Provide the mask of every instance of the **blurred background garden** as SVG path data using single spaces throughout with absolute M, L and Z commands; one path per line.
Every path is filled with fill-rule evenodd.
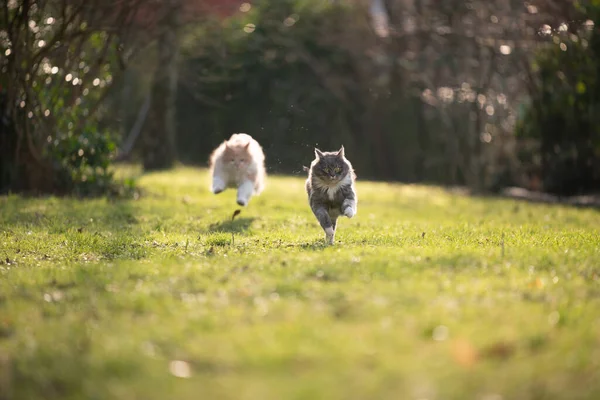
M 376 399 L 577 400 L 600 399 L 600 209 L 526 203 L 497 197 L 507 195 L 579 204 L 600 201 L 600 0 L 0 0 L 0 400 L 98 399 L 351 400 Z M 327 151 L 343 146 L 358 175 L 359 212 L 355 218 L 340 220 L 335 246 L 325 246 L 323 232 L 307 204 L 303 182 L 315 146 Z M 234 132 L 247 132 L 263 145 L 270 175 L 266 191 L 239 214 L 233 189 L 216 197 L 209 192 L 207 162 L 211 150 Z
M 263 143 L 270 173 L 302 174 L 302 165 L 310 162 L 313 146 L 333 150 L 344 144 L 360 179 L 427 183 L 467 187 L 475 192 L 495 192 L 513 186 L 564 196 L 597 192 L 600 182 L 600 36 L 597 26 L 600 16 L 600 1 L 542 0 L 131 0 L 3 0 L 0 14 L 0 191 L 92 195 L 124 190 L 113 178 L 112 165 L 120 161 L 141 163 L 146 171 L 169 168 L 177 163 L 205 166 L 211 149 L 234 132 L 247 132 Z

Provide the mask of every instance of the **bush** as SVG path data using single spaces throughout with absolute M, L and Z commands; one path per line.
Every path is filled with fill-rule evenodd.
M 535 88 L 531 94 L 531 102 L 517 127 L 517 135 L 522 138 L 532 138 L 539 141 L 539 166 L 542 176 L 543 189 L 556 194 L 567 195 L 596 190 L 600 185 L 600 35 L 594 27 L 600 23 L 600 6 L 596 2 L 581 9 L 583 20 L 589 19 L 577 34 L 564 31 L 555 33 L 552 38 L 552 42 L 537 54 L 533 68 L 535 72 Z
M 0 53 L 7 56 L 0 59 L 0 110 L 2 117 L 0 136 L 0 193 L 8 191 L 86 195 L 98 195 L 114 189 L 115 184 L 108 167 L 116 149 L 115 133 L 104 107 L 104 100 L 119 65 L 122 46 L 118 33 L 122 26 L 115 18 L 114 6 L 98 0 L 80 0 L 80 7 L 74 2 L 49 1 L 43 2 L 33 0 L 29 2 L 9 2 L 7 19 L 13 22 L 0 31 Z M 124 15 L 131 11 L 123 8 Z

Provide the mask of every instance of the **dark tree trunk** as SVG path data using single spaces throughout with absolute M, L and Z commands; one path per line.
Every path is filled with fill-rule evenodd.
M 14 95 L 14 91 L 0 92 L 0 193 L 19 192 L 31 194 L 48 193 L 62 194 L 64 188 L 56 186 L 55 171 L 50 162 L 40 156 L 33 144 L 28 120 L 22 111 L 13 106 L 17 101 L 10 101 L 10 95 Z
M 179 34 L 181 4 L 179 0 L 170 0 L 166 5 L 165 15 L 158 38 L 158 57 L 152 90 L 149 118 L 144 134 L 143 149 L 143 165 L 145 170 L 171 169 L 176 160 L 176 151 L 175 140 L 176 134 L 175 107 L 178 73 Z

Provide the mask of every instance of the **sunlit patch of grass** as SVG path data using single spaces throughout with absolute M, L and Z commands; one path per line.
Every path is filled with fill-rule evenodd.
M 233 190 L 216 196 L 209 193 L 207 171 L 189 168 L 144 175 L 135 166 L 116 171 L 119 178 L 135 177 L 143 195 L 137 199 L 25 199 L 15 195 L 0 198 L 0 399 L 131 398 L 157 399 L 182 398 L 265 399 L 273 398 L 316 399 L 412 398 L 445 399 L 522 399 L 545 398 L 593 399 L 600 397 L 600 288 L 600 212 L 556 206 L 525 204 L 508 200 L 468 198 L 435 187 L 358 182 L 359 210 L 356 218 L 339 220 L 336 246 L 325 246 L 323 233 L 307 205 L 302 178 L 270 177 L 268 189 L 232 220 L 232 213 L 238 208 Z

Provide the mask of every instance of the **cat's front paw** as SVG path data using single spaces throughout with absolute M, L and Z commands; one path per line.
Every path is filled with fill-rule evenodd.
M 224 191 L 226 187 L 226 183 L 219 179 L 214 179 L 211 190 L 212 190 L 213 194 L 218 194 Z
M 346 217 L 351 218 L 356 214 L 356 210 L 351 207 L 346 207 L 343 212 L 343 213 Z
M 326 241 L 328 245 L 333 245 L 334 243 L 335 232 L 332 227 L 330 228 L 325 229 L 326 237 Z
M 251 196 L 247 196 L 241 195 L 238 194 L 236 201 L 238 205 L 243 206 L 247 206 L 251 198 Z

